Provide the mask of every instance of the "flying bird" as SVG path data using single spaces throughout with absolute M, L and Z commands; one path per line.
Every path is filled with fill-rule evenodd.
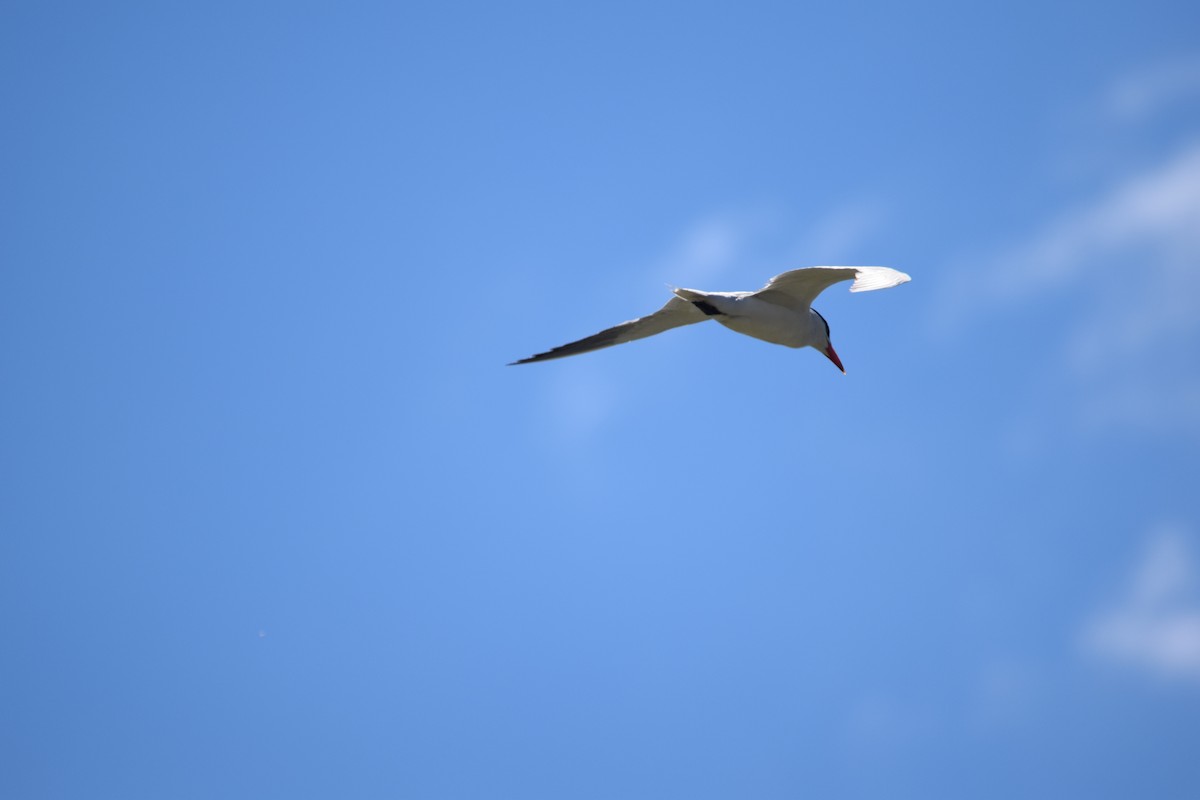
M 889 288 L 910 281 L 909 275 L 887 267 L 842 267 L 820 266 L 792 270 L 773 277 L 762 289 L 754 292 L 708 292 L 673 287 L 674 296 L 659 310 L 649 315 L 622 323 L 593 335 L 514 362 L 508 365 L 531 363 L 575 355 L 647 337 L 674 328 L 713 319 L 734 331 L 769 342 L 795 348 L 812 347 L 820 351 L 845 374 L 845 369 L 831 343 L 828 323 L 810 304 L 826 288 L 838 282 L 853 280 L 850 291 L 857 292 Z

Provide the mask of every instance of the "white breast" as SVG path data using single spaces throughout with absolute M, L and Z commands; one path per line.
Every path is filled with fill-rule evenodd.
M 710 295 L 710 300 L 722 313 L 714 318 L 723 325 L 740 333 L 769 342 L 795 348 L 812 345 L 818 340 L 812 324 L 811 315 L 806 308 L 802 313 L 746 295 L 735 296 L 731 293 L 718 299 Z

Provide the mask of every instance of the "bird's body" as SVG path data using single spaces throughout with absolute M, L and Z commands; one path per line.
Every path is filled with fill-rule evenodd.
M 716 313 L 706 315 L 728 328 L 737 332 L 768 342 L 794 348 L 800 348 L 816 342 L 825 329 L 819 318 L 810 308 L 802 313 L 756 297 L 751 292 L 721 292 L 707 293 L 694 290 L 679 289 L 674 291 L 678 297 L 690 302 L 704 313 L 703 308 L 698 303 L 711 307 Z
M 603 348 L 656 334 L 669 329 L 713 319 L 734 331 L 769 342 L 795 348 L 810 346 L 820 350 L 842 370 L 842 365 L 829 340 L 829 328 L 823 317 L 810 306 L 814 298 L 827 287 L 841 281 L 852 280 L 851 292 L 888 288 L 911 280 L 907 274 L 885 267 L 812 267 L 785 272 L 771 279 L 766 286 L 756 292 L 707 292 L 689 289 L 674 289 L 674 296 L 657 312 L 613 327 L 589 337 L 513 363 L 520 364 L 559 358 Z

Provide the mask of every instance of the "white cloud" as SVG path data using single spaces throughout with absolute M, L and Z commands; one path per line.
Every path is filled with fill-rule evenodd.
M 756 288 L 769 277 L 788 269 L 823 264 L 852 263 L 865 241 L 879 229 L 883 214 L 878 204 L 859 201 L 838 206 L 809 224 L 797 225 L 787 214 L 762 210 L 710 215 L 699 220 L 684 231 L 663 257 L 656 261 L 653 271 L 662 280 L 673 285 L 691 285 L 701 288 L 735 290 Z M 751 282 L 745 285 L 717 285 L 713 282 L 729 283 L 731 279 Z
M 1098 369 L 1114 354 L 1129 356 L 1145 354 L 1170 338 L 1193 335 L 1200 324 L 1200 140 L 1165 164 L 1122 183 L 1096 203 L 1064 218 L 1024 247 L 1009 255 L 1011 268 L 1001 272 L 1001 294 L 1012 297 L 1058 289 L 1081 292 L 1091 298 L 1091 311 L 1073 333 L 1068 349 L 1071 365 L 1085 372 Z
M 1192 56 L 1156 65 L 1124 77 L 1116 83 L 1108 95 L 1106 105 L 1110 114 L 1116 118 L 1132 121 L 1143 119 L 1184 98 L 1200 93 L 1200 57 Z
M 838 206 L 816 221 L 791 248 L 793 255 L 791 267 L 858 263 L 855 253 L 880 227 L 883 216 L 882 209 L 876 204 L 864 201 Z
M 1163 529 L 1153 537 L 1121 600 L 1086 626 L 1082 642 L 1088 651 L 1100 657 L 1135 666 L 1162 677 L 1200 682 L 1200 596 L 1196 593 L 1200 577 L 1183 533 L 1175 529 Z
M 1065 396 L 1073 397 L 1081 427 L 1093 429 L 1117 427 L 1148 432 L 1183 432 L 1200 437 L 1200 403 L 1194 402 L 1200 389 L 1200 142 L 1198 138 L 1158 165 L 1121 181 L 1092 201 L 1061 215 L 1038 233 L 980 262 L 980 271 L 963 275 L 943 299 L 942 319 L 956 326 L 983 318 L 977 311 L 997 313 L 1049 298 L 1061 304 L 1069 327 L 1058 342 L 1046 341 L 1070 383 Z M 1057 327 L 1048 323 L 1043 327 L 1052 334 Z
M 656 263 L 655 271 L 661 279 L 673 285 L 703 285 L 726 273 L 749 257 L 756 244 L 755 239 L 760 237 L 769 223 L 767 218 L 760 214 L 743 213 L 739 214 L 711 215 L 698 221 L 685 230 L 663 258 Z
M 1200 252 L 1200 139 L 1166 163 L 1120 183 L 1095 201 L 1061 216 L 1040 233 L 988 260 L 992 268 L 986 273 L 984 299 L 1002 302 L 1019 300 L 1067 287 L 1079 292 L 1105 286 L 1123 291 L 1151 279 L 1195 280 Z

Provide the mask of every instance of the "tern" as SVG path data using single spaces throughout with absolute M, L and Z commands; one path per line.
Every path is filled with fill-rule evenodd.
M 829 324 L 810 304 L 826 288 L 841 281 L 854 280 L 849 291 L 858 292 L 890 288 L 912 280 L 908 274 L 886 267 L 858 266 L 819 266 L 792 270 L 773 277 L 762 289 L 752 292 L 709 292 L 671 287 L 674 295 L 660 310 L 649 315 L 622 323 L 590 336 L 514 362 L 508 365 L 532 363 L 575 355 L 651 336 L 670 329 L 713 319 L 734 331 L 769 342 L 793 348 L 813 347 L 821 352 L 845 374 L 845 369 L 830 340 Z

